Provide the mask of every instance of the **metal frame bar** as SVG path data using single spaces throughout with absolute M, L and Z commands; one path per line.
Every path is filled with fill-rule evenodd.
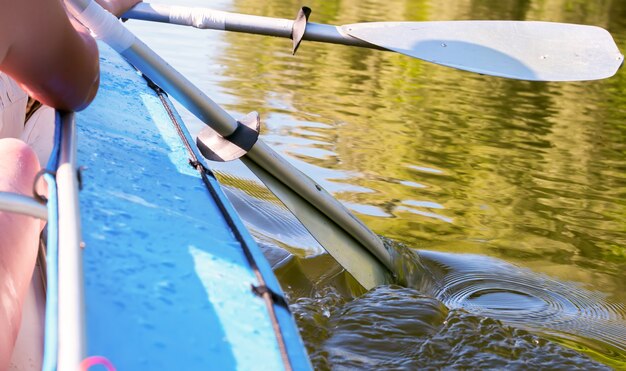
M 61 134 L 59 164 L 56 174 L 58 205 L 59 242 L 58 257 L 58 284 L 59 288 L 58 307 L 58 370 L 76 370 L 84 357 L 86 350 L 86 342 L 84 304 L 83 269 L 79 204 L 78 196 L 79 186 L 76 162 L 76 127 L 74 119 L 74 113 L 62 113 L 61 118 Z
M 34 217 L 43 220 L 47 220 L 48 216 L 47 206 L 40 203 L 36 200 L 34 198 L 19 194 L 10 192 L 0 192 L 0 211 L 16 213 Z

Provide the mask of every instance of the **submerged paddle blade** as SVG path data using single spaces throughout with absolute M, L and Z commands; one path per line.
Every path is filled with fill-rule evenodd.
M 547 22 L 507 21 L 442 21 L 440 22 L 379 22 L 354 24 L 342 26 L 342 30 L 349 35 L 380 47 L 430 62 L 467 71 L 515 79 L 537 81 L 575 81 L 603 79 L 614 75 L 624 61 L 610 33 L 599 27 Z
M 365 288 L 369 290 L 377 286 L 393 283 L 391 275 L 385 266 L 357 242 L 343 229 L 316 208 L 254 162 L 243 156 L 242 161 L 292 213 L 333 258 Z

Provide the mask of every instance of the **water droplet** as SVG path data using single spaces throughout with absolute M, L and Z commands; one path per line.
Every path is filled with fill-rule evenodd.
M 548 58 L 548 56 L 546 55 L 542 55 L 540 58 L 544 60 Z
M 443 47 L 447 47 L 447 44 L 446 43 L 442 43 L 441 46 Z

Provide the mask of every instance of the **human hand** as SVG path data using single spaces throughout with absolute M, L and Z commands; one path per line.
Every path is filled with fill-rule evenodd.
M 114 15 L 119 18 L 123 14 L 131 8 L 143 0 L 94 0 L 105 9 Z

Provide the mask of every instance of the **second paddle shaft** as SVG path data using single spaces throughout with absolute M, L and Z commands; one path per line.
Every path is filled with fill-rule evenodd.
M 131 33 L 120 23 L 92 0 L 71 0 L 72 10 L 100 37 L 113 46 L 122 56 L 153 81 L 176 99 L 206 124 L 210 126 L 223 137 L 230 136 L 237 126 L 237 121 L 189 81 Z M 313 181 L 295 168 L 259 139 L 247 156 L 254 162 L 278 179 L 342 228 L 383 264 L 389 270 L 393 269 L 391 258 L 380 238 L 355 217 L 340 203 Z
M 140 3 L 124 14 L 122 18 L 127 18 L 191 26 L 202 29 L 212 29 L 271 36 L 287 38 L 291 38 L 292 30 L 294 21 L 286 19 L 232 13 L 204 8 L 197 8 L 144 3 Z M 313 23 L 308 23 L 303 38 L 305 40 L 380 49 L 381 48 L 350 36 L 342 32 L 340 27 L 329 25 Z

